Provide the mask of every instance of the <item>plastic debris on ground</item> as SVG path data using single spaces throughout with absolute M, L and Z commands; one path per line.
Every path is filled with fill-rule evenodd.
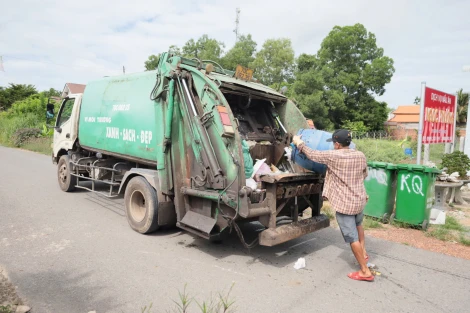
M 446 212 L 438 209 L 433 209 L 435 208 L 431 209 L 429 224 L 439 225 L 443 225 L 445 224 L 446 216 Z
M 294 265 L 294 269 L 298 270 L 299 269 L 305 268 L 306 266 L 305 258 L 299 258 Z

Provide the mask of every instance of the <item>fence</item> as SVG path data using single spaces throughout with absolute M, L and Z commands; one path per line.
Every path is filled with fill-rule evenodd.
M 392 134 L 386 131 L 378 131 L 368 132 L 352 131 L 351 134 L 353 140 L 356 139 L 368 139 L 387 140 L 391 140 L 396 138 L 393 138 Z

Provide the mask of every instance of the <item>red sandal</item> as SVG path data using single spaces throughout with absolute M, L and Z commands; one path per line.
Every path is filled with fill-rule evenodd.
M 360 276 L 359 271 L 355 272 L 353 272 L 348 274 L 348 277 L 354 280 L 363 281 L 370 281 L 370 282 L 374 281 L 374 278 L 376 278 L 372 275 L 368 277 L 366 277 Z

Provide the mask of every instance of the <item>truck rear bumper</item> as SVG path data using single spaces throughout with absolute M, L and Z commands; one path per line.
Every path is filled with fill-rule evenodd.
M 263 231 L 259 235 L 259 244 L 263 246 L 274 246 L 285 242 L 302 236 L 315 231 L 319 230 L 323 228 L 329 227 L 330 221 L 328 217 L 322 214 L 321 215 L 310 218 L 305 219 L 285 225 L 280 226 L 275 228 L 269 228 Z

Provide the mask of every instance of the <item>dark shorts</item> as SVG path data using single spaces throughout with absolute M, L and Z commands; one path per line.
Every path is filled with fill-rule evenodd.
M 362 212 L 356 215 L 348 215 L 336 212 L 336 218 L 344 239 L 346 243 L 351 243 L 359 241 L 358 233 L 356 227 L 361 225 L 363 220 L 363 214 Z

